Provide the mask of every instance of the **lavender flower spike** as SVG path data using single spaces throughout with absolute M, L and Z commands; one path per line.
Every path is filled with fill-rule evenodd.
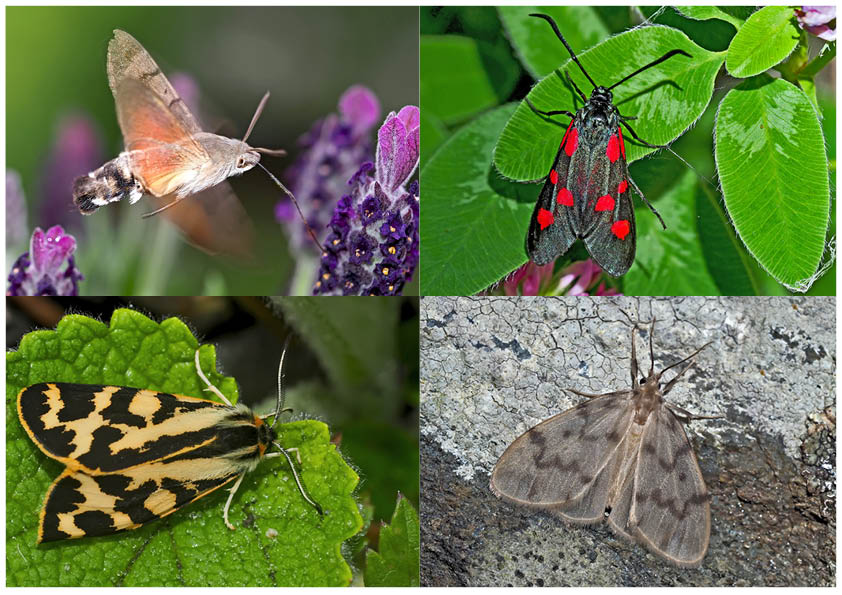
M 30 242 L 30 250 L 17 259 L 8 278 L 9 284 L 6 295 L 13 296 L 28 295 L 32 296 L 49 295 L 78 296 L 78 282 L 84 278 L 75 266 L 73 254 L 76 247 L 75 237 L 65 233 L 61 226 L 56 225 L 48 229 L 46 233 L 39 227 L 34 230 Z M 67 266 L 61 269 L 66 261 Z
M 365 162 L 349 181 L 351 191 L 340 199 L 330 223 L 331 232 L 326 238 L 318 276 L 313 291 L 314 295 L 399 295 L 406 282 L 410 281 L 418 263 L 419 247 L 419 186 L 417 181 L 404 188 L 418 165 L 420 142 L 420 110 L 414 106 L 406 106 L 397 113 L 391 112 L 379 130 L 375 164 Z

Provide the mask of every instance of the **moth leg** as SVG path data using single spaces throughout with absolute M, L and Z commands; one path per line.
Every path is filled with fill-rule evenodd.
M 233 487 L 229 491 L 229 496 L 224 507 L 223 515 L 226 526 L 231 530 L 237 530 L 230 522 L 228 518 L 228 511 L 234 495 L 238 489 L 244 477 L 245 473 L 241 473 L 238 478 Z
M 627 125 L 626 120 L 632 118 L 627 118 L 625 119 L 621 119 L 622 124 L 626 127 L 634 139 L 645 146 L 652 148 L 668 148 L 668 145 L 659 145 L 651 144 L 639 138 L 638 136 L 628 123 Z
M 657 217 L 665 231 L 667 227 L 661 216 L 657 210 L 648 200 L 636 184 L 631 176 L 627 177 L 635 189 L 637 193 L 646 205 L 653 213 Z
M 159 208 L 147 213 L 142 214 L 142 218 L 148 218 L 168 209 L 173 206 L 179 202 L 184 198 L 190 195 L 186 195 L 181 197 L 177 197 L 171 202 Z
M 199 357 L 199 350 L 197 349 L 194 355 L 195 362 L 197 373 L 201 379 L 208 387 L 203 390 L 208 390 L 214 393 L 224 403 L 229 406 L 232 405 L 225 395 L 209 381 L 202 371 L 200 366 Z
M 302 461 L 299 450 L 296 446 L 292 448 L 287 448 L 286 451 L 288 452 L 295 451 L 297 460 L 299 464 L 302 464 Z M 271 453 L 264 455 L 264 458 L 272 458 L 282 456 L 280 452 Z
M 667 404 L 668 407 L 677 418 L 684 423 L 694 420 L 707 419 L 725 419 L 725 415 L 716 415 L 708 416 L 695 414 L 673 404 Z
M 543 116 L 550 117 L 556 115 L 566 115 L 572 119 L 574 118 L 574 114 L 571 111 L 563 110 L 543 111 L 534 106 L 528 98 L 524 98 L 526 102 L 533 111 L 538 114 Z
M 631 391 L 625 390 L 611 392 L 607 393 L 599 394 L 591 394 L 578 391 L 574 389 L 567 388 L 566 390 L 575 394 L 581 396 L 591 399 L 600 397 L 623 396 L 627 395 L 631 393 Z
M 572 86 L 582 99 L 585 102 L 587 102 L 587 98 L 584 94 L 578 87 L 572 79 L 569 74 L 569 71 L 565 71 L 565 73 L 567 80 Z
M 291 412 L 293 412 L 293 409 L 289 407 L 282 409 L 276 413 L 271 413 L 261 416 L 259 416 L 261 420 L 265 420 L 271 417 L 278 415 L 282 413 Z
M 320 516 L 323 516 L 323 510 L 319 504 L 312 500 L 305 490 L 293 463 L 288 453 L 288 450 L 298 450 L 296 449 L 285 449 L 276 442 L 272 443 L 279 449 L 280 453 L 271 453 L 275 455 L 282 454 L 287 460 L 298 488 L 303 498 L 316 509 Z

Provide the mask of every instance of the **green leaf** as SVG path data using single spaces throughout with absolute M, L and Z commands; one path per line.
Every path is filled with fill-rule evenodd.
M 352 574 L 340 551 L 342 542 L 358 532 L 362 522 L 352 494 L 359 478 L 334 449 L 326 424 L 311 420 L 282 424 L 277 428 L 280 445 L 298 448 L 302 463 L 300 476 L 310 495 L 327 511 L 322 518 L 302 498 L 283 459 L 265 461 L 245 477 L 231 505 L 229 517 L 238 530 L 230 532 L 222 522 L 222 508 L 228 495 L 225 489 L 217 491 L 171 515 L 133 530 L 110 536 L 36 544 L 39 511 L 50 483 L 62 472 L 64 466 L 44 455 L 26 435 L 16 415 L 16 396 L 22 388 L 40 382 L 66 382 L 120 385 L 207 398 L 192 359 L 199 344 L 187 326 L 175 317 L 157 323 L 130 309 L 115 310 L 109 325 L 80 315 L 64 316 L 54 331 L 35 331 L 24 336 L 17 351 L 7 352 L 7 481 L 7 586 L 188 586 L 348 585 Z M 236 381 L 217 374 L 214 347 L 207 344 L 200 349 L 201 366 L 212 383 L 232 400 L 237 398 Z M 274 539 L 266 534 L 271 528 L 278 533 Z
M 780 63 L 791 53 L 798 43 L 800 32 L 795 22 L 793 8 L 786 6 L 767 6 L 751 15 L 733 39 L 727 53 L 726 67 L 730 75 L 739 78 L 746 78 L 759 74 Z
M 721 103 L 715 127 L 715 156 L 726 208 L 738 234 L 752 255 L 777 281 L 793 291 L 805 291 L 812 282 L 824 250 L 830 205 L 827 160 L 824 141 L 816 112 L 809 100 L 801 90 L 786 81 L 763 75 L 746 81 L 728 93 Z
M 714 283 L 704 259 L 696 228 L 695 192 L 697 185 L 696 173 L 688 170 L 676 180 L 673 186 L 661 196 L 656 205 L 667 222 L 668 229 L 663 230 L 659 222 L 644 204 L 635 209 L 637 236 L 637 250 L 634 265 L 623 278 L 623 292 L 628 295 L 674 296 L 695 295 L 717 295 L 719 291 Z
M 732 24 L 738 31 L 749 14 L 738 14 L 733 9 L 738 7 L 695 6 L 679 6 L 675 8 L 679 13 L 689 18 L 696 20 L 703 20 L 718 19 Z
M 563 35 L 574 51 L 578 53 L 596 44 L 608 36 L 610 32 L 600 19 L 596 7 L 581 6 L 526 7 L 522 6 L 502 6 L 497 9 L 504 27 L 515 51 L 521 62 L 533 78 L 542 78 L 558 67 L 559 63 L 569 57 L 567 52 L 545 20 L 529 16 L 530 13 L 544 13 L 554 18 L 557 23 L 564 23 Z
M 383 525 L 380 532 L 379 553 L 369 549 L 366 557 L 365 586 L 378 587 L 417 587 L 420 583 L 420 527 L 417 513 L 408 501 L 400 496 L 390 525 Z
M 527 260 L 523 244 L 538 188 L 534 186 L 516 185 L 503 181 L 490 165 L 494 143 L 516 106 L 510 104 L 488 112 L 465 126 L 453 135 L 431 159 L 421 174 L 424 184 L 424 204 L 420 232 L 424 255 L 420 264 L 422 295 L 470 295 L 484 289 Z
M 712 96 L 715 78 L 725 54 L 706 51 L 692 42 L 684 33 L 665 27 L 652 26 L 626 32 L 610 39 L 579 56 L 580 61 L 596 83 L 610 85 L 672 49 L 684 49 L 692 58 L 678 55 L 646 71 L 617 87 L 614 94 L 614 102 L 623 115 L 639 117 L 631 125 L 640 138 L 652 144 L 665 144 L 676 138 L 702 115 Z M 566 126 L 565 118 L 551 119 L 537 115 L 525 101 L 520 104 L 501 135 L 494 153 L 494 163 L 504 176 L 521 181 L 533 181 L 545 177 L 553 162 Z M 526 98 L 539 110 L 575 110 L 574 93 L 567 85 L 563 72 L 568 71 L 577 86 L 584 91 L 592 88 L 579 69 L 568 61 L 534 87 Z M 653 151 L 625 136 L 627 160 L 631 162 Z
M 428 110 L 446 124 L 458 123 L 481 111 L 497 104 L 511 93 L 518 76 L 518 65 L 504 48 L 470 38 L 455 35 L 433 36 L 421 36 L 421 58 L 420 96 L 424 110 Z

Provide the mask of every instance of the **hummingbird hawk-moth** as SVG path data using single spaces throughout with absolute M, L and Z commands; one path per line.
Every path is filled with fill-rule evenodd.
M 73 201 L 81 213 L 87 215 L 110 203 L 126 199 L 132 205 L 145 195 L 157 200 L 157 208 L 143 216 L 147 217 L 164 211 L 180 227 L 190 241 L 208 252 L 248 253 L 251 242 L 251 222 L 225 179 L 242 174 L 259 164 L 260 154 L 284 155 L 283 151 L 251 147 L 246 142 L 269 96 L 266 92 L 242 141 L 204 131 L 154 60 L 136 39 L 122 30 L 115 30 L 107 51 L 107 72 L 109 85 L 115 100 L 118 122 L 124 139 L 125 151 L 96 170 L 74 180 Z M 181 200 L 201 192 L 202 196 L 190 201 Z

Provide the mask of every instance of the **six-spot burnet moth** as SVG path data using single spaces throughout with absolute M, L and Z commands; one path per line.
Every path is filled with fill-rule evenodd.
M 61 383 L 42 383 L 23 388 L 17 398 L 18 416 L 26 432 L 43 453 L 67 466 L 47 491 L 40 515 L 38 542 L 106 535 L 134 528 L 167 515 L 235 480 L 223 510 L 224 524 L 234 530 L 228 519 L 229 506 L 246 472 L 253 470 L 262 459 L 284 455 L 302 496 L 321 515 L 324 511 L 305 491 L 289 452 L 278 444 L 275 428 L 284 405 L 283 367 L 288 341 L 280 359 L 278 378 L 278 399 L 272 426 L 243 403 L 233 405 L 207 378 L 200 368 L 198 349 L 194 355 L 197 374 L 209 390 L 223 402 L 126 387 Z M 279 452 L 266 453 L 273 445 Z
M 675 49 L 635 71 L 609 87 L 598 86 L 585 70 L 550 16 L 543 14 L 530 14 L 548 22 L 579 68 L 594 87 L 590 99 L 586 97 L 565 71 L 567 80 L 585 104 L 574 114 L 567 110 L 541 111 L 530 105 L 533 112 L 546 117 L 562 114 L 572 118 L 561 141 L 557 155 L 534 209 L 526 239 L 526 249 L 530 259 L 541 267 L 566 252 L 576 239 L 582 240 L 594 261 L 607 273 L 616 277 L 626 273 L 634 262 L 636 239 L 634 210 L 630 192 L 631 185 L 666 229 L 662 218 L 629 176 L 621 125 L 625 127 L 634 139 L 647 147 L 664 148 L 641 140 L 627 122 L 635 116 L 622 116 L 613 104 L 612 89 L 644 71 L 678 54 L 692 57 L 686 51 Z

